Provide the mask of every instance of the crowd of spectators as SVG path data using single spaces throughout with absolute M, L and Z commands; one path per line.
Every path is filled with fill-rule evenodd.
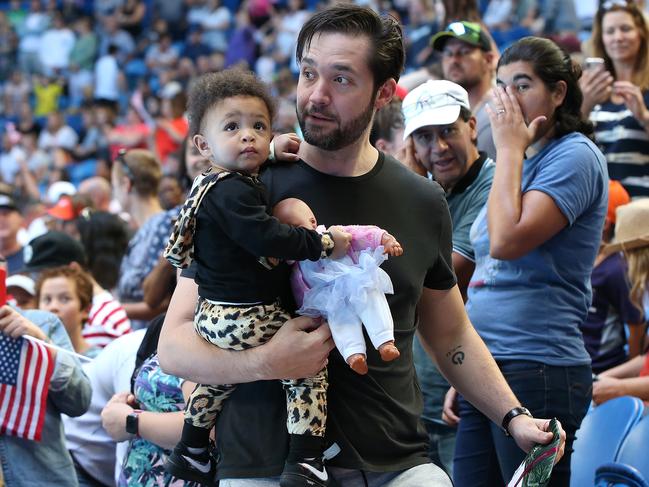
M 307 0 L 13 0 L 0 4 L 0 254 L 7 261 L 8 293 L 19 308 L 47 310 L 61 317 L 61 323 L 39 312 L 0 311 L 37 339 L 47 335 L 59 346 L 96 360 L 82 367 L 64 351 L 54 357 L 68 369 L 57 369 L 50 394 L 57 405 L 48 405 L 50 427 L 58 430 L 60 420 L 66 426 L 67 446 L 59 434 L 48 447 L 71 451 L 58 485 L 77 485 L 70 468 L 75 467 L 79 485 L 144 485 L 164 478 L 163 457 L 180 435 L 182 405 L 194 383 L 163 373 L 155 353 L 158 332 L 177 281 L 173 269 L 161 256 L 175 219 L 194 178 L 209 166 L 188 137 L 189 127 L 185 112 L 188 90 L 200 75 L 236 66 L 253 71 L 270 86 L 277 105 L 274 133 L 300 132 L 295 110 L 298 69 L 294 54 L 299 30 L 312 13 L 338 2 Z M 468 230 L 486 202 L 498 157 L 489 115 L 498 59 L 507 46 L 526 36 L 548 37 L 570 54 L 576 65 L 583 65 L 581 115 L 594 123 L 594 140 L 606 158 L 611 179 L 608 212 L 601 241 L 589 243 L 599 249 L 591 278 L 595 296 L 577 341 L 583 340 L 593 365 L 583 374 L 600 373 L 592 398 L 596 404 L 629 392 L 649 401 L 649 381 L 635 381 L 639 372 L 648 373 L 646 314 L 649 309 L 646 248 L 631 253 L 632 281 L 630 285 L 623 248 L 614 248 L 617 207 L 649 195 L 649 31 L 644 3 L 627 1 L 499 0 L 360 0 L 354 2 L 397 17 L 403 27 L 408 55 L 397 98 L 376 115 L 371 143 L 425 177 L 436 179 L 445 191 L 453 222 L 464 221 L 463 235 L 453 234 L 453 263 L 464 300 L 473 286 L 474 324 L 487 314 L 476 308 L 476 286 L 469 282 L 477 265 Z M 425 152 L 441 129 L 410 128 L 400 100 L 430 78 L 449 80 L 465 89 L 466 107 L 457 122 L 465 128 L 466 170 L 450 182 L 437 170 L 434 152 Z M 431 457 L 451 472 L 456 429 L 440 421 L 447 384 L 417 342 L 414 350 L 426 402 L 423 418 L 431 437 Z M 480 170 L 489 173 L 478 204 L 470 208 L 457 203 Z M 141 408 L 149 411 L 136 438 L 121 429 L 125 418 Z M 7 485 L 20 485 L 26 470 L 4 469 Z M 33 461 L 33 470 L 43 473 L 54 456 L 48 452 Z M 537 243 L 547 253 L 549 239 L 560 255 L 563 249 L 552 234 Z M 451 414 L 455 397 L 451 389 L 444 412 Z M 593 70 L 586 63 L 586 57 L 603 59 Z M 57 302 L 58 294 L 67 294 L 73 305 Z M 115 451 L 115 443 L 128 440 L 130 447 Z M 602 185 L 596 196 L 599 200 L 607 193 Z M 9 457 L 22 451 L 9 445 Z M 103 433 L 91 439 L 93 429 Z M 72 405 L 72 396 L 83 400 Z

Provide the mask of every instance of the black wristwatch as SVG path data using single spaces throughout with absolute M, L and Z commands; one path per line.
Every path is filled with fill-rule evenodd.
M 135 410 L 126 417 L 126 424 L 125 429 L 127 433 L 132 434 L 138 436 L 139 434 L 139 414 L 143 411 L 139 410 Z
M 510 436 L 509 429 L 509 425 L 512 420 L 516 417 L 520 415 L 528 415 L 531 419 L 532 415 L 528 409 L 524 407 L 515 407 L 508 412 L 504 417 L 501 424 L 503 430 L 506 436 Z

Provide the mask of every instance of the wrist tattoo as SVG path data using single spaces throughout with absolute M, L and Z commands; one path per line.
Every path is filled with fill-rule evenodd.
M 462 365 L 465 359 L 465 354 L 462 350 L 462 345 L 458 345 L 448 352 L 446 353 L 446 357 L 451 359 L 451 362 L 455 365 Z

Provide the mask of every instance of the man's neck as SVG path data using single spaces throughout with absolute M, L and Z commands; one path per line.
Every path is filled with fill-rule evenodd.
M 378 152 L 371 144 L 370 146 L 368 136 L 363 136 L 356 142 L 338 150 L 332 151 L 327 151 L 311 145 L 304 141 L 302 142 L 298 153 L 303 161 L 315 169 L 323 173 L 335 176 L 346 177 L 351 177 L 360 176 L 369 172 L 373 169 L 378 159 Z
M 162 208 L 157 198 L 152 197 L 143 199 L 137 198 L 133 198 L 128 211 L 134 220 L 138 228 L 144 224 L 149 218 L 162 211 Z

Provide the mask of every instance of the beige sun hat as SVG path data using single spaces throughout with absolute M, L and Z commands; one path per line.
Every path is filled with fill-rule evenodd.
M 607 250 L 611 252 L 649 246 L 649 198 L 640 198 L 629 203 L 618 207 L 616 213 L 615 236 L 611 244 L 607 246 Z

